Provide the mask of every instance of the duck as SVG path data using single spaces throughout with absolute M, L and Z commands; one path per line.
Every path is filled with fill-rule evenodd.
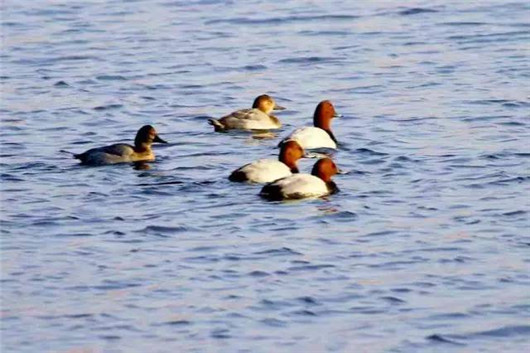
M 331 129 L 331 120 L 339 116 L 336 112 L 332 103 L 328 100 L 324 100 L 318 104 L 315 110 L 313 118 L 313 127 L 304 127 L 297 129 L 279 143 L 280 145 L 289 140 L 295 140 L 305 149 L 311 149 L 324 148 L 337 149 L 337 141 Z
M 280 128 L 282 125 L 278 118 L 269 114 L 274 110 L 284 110 L 285 108 L 276 104 L 273 98 L 266 94 L 264 94 L 255 98 L 252 108 L 239 110 L 231 113 L 219 119 L 208 119 L 209 124 L 214 126 L 215 131 L 220 132 L 232 129 L 253 130 L 268 130 Z
M 73 154 L 74 158 L 79 159 L 83 165 L 107 165 L 120 163 L 139 162 L 147 162 L 155 160 L 155 156 L 151 148 L 152 143 L 167 143 L 165 140 L 161 139 L 154 128 L 150 125 L 145 125 L 138 130 L 135 139 L 134 146 L 123 143 L 115 144 L 91 149 L 79 154 Z
M 233 171 L 229 176 L 229 180 L 235 182 L 266 183 L 274 181 L 278 179 L 286 177 L 299 172 L 296 162 L 304 156 L 304 149 L 295 141 L 288 141 L 281 146 L 279 156 L 279 160 L 265 159 L 260 159 L 254 162 L 245 165 Z
M 261 189 L 260 196 L 271 201 L 276 201 L 293 199 L 316 198 L 333 194 L 339 191 L 337 186 L 331 177 L 337 173 L 341 173 L 334 162 L 329 158 L 320 158 L 313 167 L 311 174 L 303 174 L 305 173 L 295 174 L 282 178 L 267 184 Z

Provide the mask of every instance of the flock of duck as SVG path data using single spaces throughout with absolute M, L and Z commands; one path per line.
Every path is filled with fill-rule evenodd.
M 228 178 L 231 182 L 265 183 L 259 195 L 270 200 L 276 200 L 310 198 L 326 196 L 337 192 L 338 188 L 331 178 L 340 171 L 332 160 L 327 157 L 319 159 L 312 168 L 311 174 L 298 173 L 297 160 L 308 156 L 304 150 L 323 148 L 337 149 L 337 141 L 331 130 L 331 120 L 337 116 L 333 104 L 327 100 L 319 103 L 316 108 L 313 119 L 313 126 L 304 127 L 297 129 L 279 143 L 280 151 L 278 160 L 261 159 L 245 165 L 232 172 Z M 79 159 L 83 165 L 105 165 L 121 163 L 142 162 L 150 162 L 155 160 L 155 156 L 151 148 L 152 143 L 166 143 L 151 125 L 144 125 L 136 134 L 134 146 L 122 143 L 91 149 L 79 154 L 74 154 L 74 158 Z M 266 130 L 277 129 L 281 127 L 279 119 L 271 114 L 273 110 L 281 110 L 285 109 L 275 103 L 274 99 L 268 95 L 260 95 L 254 101 L 252 108 L 235 111 L 219 119 L 209 119 L 209 123 L 219 132 L 235 129 L 246 130 Z

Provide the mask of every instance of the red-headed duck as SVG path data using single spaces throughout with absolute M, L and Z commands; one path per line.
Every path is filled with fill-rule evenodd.
M 328 158 L 322 158 L 315 163 L 311 174 L 295 174 L 275 181 L 265 185 L 260 192 L 260 196 L 270 200 L 275 200 L 296 199 L 322 197 L 338 192 L 338 188 L 331 177 L 339 172 L 338 168 L 332 160 Z
M 288 140 L 295 140 L 305 149 L 327 148 L 336 149 L 337 147 L 337 141 L 331 130 L 331 120 L 334 118 L 339 116 L 336 112 L 333 105 L 328 99 L 318 104 L 314 113 L 313 121 L 314 127 L 305 127 L 297 129 L 281 142 L 280 145 Z
M 229 181 L 240 182 L 266 183 L 298 173 L 297 161 L 304 156 L 304 149 L 295 141 L 288 141 L 282 145 L 279 155 L 279 160 L 265 159 L 261 159 L 243 166 L 233 171 L 229 177 Z
M 136 134 L 134 146 L 127 144 L 117 144 L 91 149 L 79 154 L 74 154 L 74 158 L 79 159 L 82 164 L 91 165 L 104 165 L 122 163 L 145 161 L 154 161 L 155 157 L 151 147 L 152 143 L 156 142 L 161 143 L 168 143 L 159 137 L 155 129 L 150 125 L 144 125 Z
M 219 119 L 208 119 L 209 123 L 214 126 L 215 131 L 223 131 L 231 129 L 256 130 L 263 130 L 278 129 L 282 125 L 278 118 L 269 114 L 274 110 L 283 110 L 284 108 L 276 104 L 273 98 L 265 94 L 259 96 L 255 99 L 251 109 L 244 109 L 233 112 Z

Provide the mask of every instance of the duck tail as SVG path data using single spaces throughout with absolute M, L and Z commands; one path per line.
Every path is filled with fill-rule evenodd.
M 72 155 L 72 157 L 76 159 L 80 159 L 81 155 L 82 154 L 77 154 L 73 152 L 66 150 L 60 150 L 59 152 Z
M 213 126 L 215 131 L 218 132 L 226 131 L 225 130 L 225 126 L 218 120 L 211 118 L 212 119 L 208 119 L 208 123 Z
M 244 182 L 248 181 L 248 179 L 247 175 L 243 172 L 239 170 L 235 170 L 235 171 L 231 173 L 228 179 L 233 182 Z
M 269 183 L 264 186 L 260 192 L 259 195 L 264 198 L 270 201 L 279 201 L 283 199 L 282 190 L 281 192 L 281 187 L 272 183 Z

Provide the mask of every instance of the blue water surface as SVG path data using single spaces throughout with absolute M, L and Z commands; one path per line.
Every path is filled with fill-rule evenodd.
M 231 1 L 205 0 L 2 1 L 1 100 L 1 352 L 524 352 L 530 346 L 530 22 L 530 6 L 527 1 L 353 1 L 335 0 Z M 258 158 L 276 158 L 278 140 L 294 128 L 309 124 L 317 102 L 330 98 L 343 116 L 332 123 L 340 148 L 333 156 L 339 167 L 350 173 L 334 177 L 342 192 L 325 199 L 283 203 L 265 202 L 257 196 L 259 186 L 231 184 L 226 178 L 233 169 Z M 93 168 L 81 167 L 64 150 L 79 152 L 100 145 L 132 140 L 140 125 L 151 123 L 170 144 L 155 146 L 157 161 L 146 171 L 126 165 Z M 255 95 L 268 93 L 289 109 L 278 114 L 285 126 L 271 137 L 241 133 L 216 134 L 206 120 L 251 105 Z M 308 173 L 315 160 L 305 159 L 299 168 Z

